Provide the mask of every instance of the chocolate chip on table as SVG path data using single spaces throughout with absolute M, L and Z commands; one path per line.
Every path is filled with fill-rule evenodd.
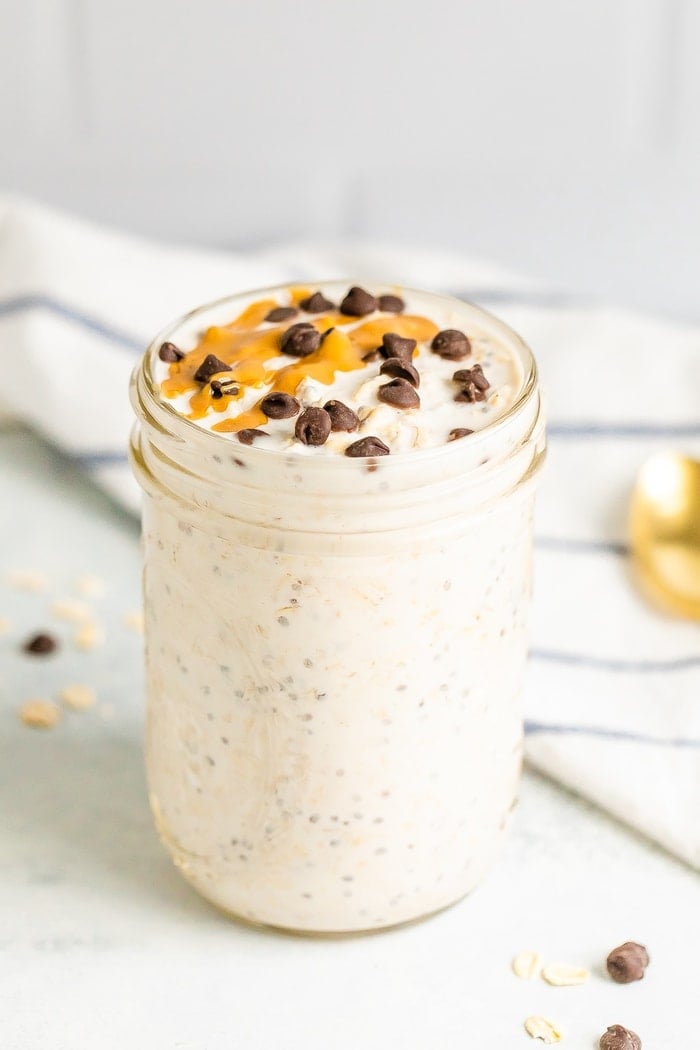
M 390 449 L 382 440 L 375 436 L 367 436 L 356 441 L 347 446 L 344 454 L 349 457 L 360 458 L 390 455 Z
M 59 645 L 56 640 L 52 635 L 42 632 L 36 634 L 27 640 L 23 646 L 24 651 L 30 654 L 37 655 L 47 655 L 55 651 Z
M 359 425 L 359 419 L 355 412 L 342 402 L 337 400 L 330 400 L 323 407 L 330 417 L 331 421 L 331 430 L 335 432 L 341 431 L 346 432 L 351 432 L 357 430 Z
M 469 340 L 463 332 L 453 329 L 446 329 L 437 333 L 431 343 L 431 350 L 443 358 L 450 360 L 460 360 L 468 356 L 471 352 L 471 345 Z
M 380 368 L 380 374 L 387 375 L 396 378 L 403 378 L 416 388 L 420 386 L 420 376 L 417 370 L 411 363 L 400 358 L 389 358 L 383 362 Z
M 213 354 L 208 354 L 203 360 L 194 374 L 194 378 L 197 382 L 204 383 L 209 382 L 212 377 L 218 373 L 232 370 L 230 365 L 221 360 Z
M 289 327 L 282 336 L 280 344 L 281 352 L 292 356 L 304 357 L 314 353 L 321 346 L 321 333 L 311 324 L 307 322 L 300 322 Z
M 322 292 L 318 291 L 310 296 L 300 301 L 299 305 L 304 312 L 313 313 L 321 313 L 329 311 L 335 308 L 335 304 L 326 298 Z
M 378 302 L 376 298 L 365 290 L 357 286 L 352 286 L 340 305 L 340 312 L 347 316 L 361 317 L 370 314 L 378 309 Z
M 461 439 L 474 433 L 473 430 L 466 428 L 455 428 L 450 430 L 447 441 L 450 442 Z
M 212 399 L 218 400 L 225 396 L 231 396 L 239 393 L 239 386 L 232 380 L 211 380 L 210 385 Z
M 283 306 L 274 308 L 268 312 L 264 319 L 265 322 L 278 323 L 283 322 L 297 315 L 298 311 L 295 307 L 289 306 L 285 307 Z
M 420 406 L 420 399 L 413 385 L 405 379 L 397 378 L 380 387 L 377 392 L 378 399 L 385 403 L 401 409 L 416 408 Z
M 301 406 L 299 401 L 294 397 L 287 393 L 279 391 L 272 391 L 261 400 L 260 404 L 260 408 L 268 418 L 277 419 L 291 418 L 299 413 Z
M 644 977 L 645 970 L 649 963 L 649 956 L 646 948 L 642 945 L 635 942 L 626 942 L 609 952 L 606 962 L 607 972 L 616 983 L 625 984 L 640 980 Z
M 332 429 L 331 416 L 324 408 L 311 407 L 304 410 L 297 420 L 295 428 L 295 437 L 306 445 L 320 446 L 325 443 Z
M 402 298 L 393 294 L 380 295 L 378 302 L 379 310 L 392 313 L 398 314 L 403 312 L 405 308 L 405 304 Z
M 266 431 L 256 428 L 245 428 L 237 432 L 237 437 L 240 443 L 251 446 L 257 437 L 268 436 Z
M 161 346 L 158 353 L 160 360 L 166 362 L 171 363 L 180 361 L 186 355 L 175 344 L 169 341 L 165 341 Z
M 462 384 L 462 389 L 454 398 L 458 401 L 465 401 L 471 403 L 484 401 L 486 397 L 486 391 L 490 388 L 490 384 L 483 372 L 481 365 L 476 364 L 470 369 L 461 369 L 456 371 L 453 376 L 453 380 Z
M 601 1036 L 599 1044 L 600 1050 L 641 1050 L 642 1046 L 641 1039 L 637 1034 L 621 1025 L 616 1024 L 608 1027 L 606 1032 Z
M 389 332 L 383 335 L 381 352 L 386 359 L 395 357 L 405 361 L 411 361 L 416 347 L 416 339 L 402 337 L 396 333 Z

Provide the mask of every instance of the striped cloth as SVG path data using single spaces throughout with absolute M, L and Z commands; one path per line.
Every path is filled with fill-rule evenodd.
M 550 456 L 538 504 L 532 662 L 525 699 L 528 761 L 700 868 L 700 636 L 695 625 L 663 617 L 645 604 L 631 586 L 626 561 L 626 510 L 631 483 L 642 461 L 657 450 L 675 445 L 700 456 L 700 330 L 608 308 L 585 306 L 550 295 L 490 267 L 453 256 L 364 247 L 299 245 L 246 255 L 166 247 L 90 225 L 22 201 L 0 200 L 0 350 L 3 356 L 2 409 L 27 422 L 79 464 L 118 501 L 137 513 L 139 498 L 124 455 L 132 415 L 125 395 L 129 374 L 149 337 L 169 320 L 196 305 L 234 291 L 290 279 L 379 276 L 407 284 L 449 291 L 494 309 L 529 341 L 538 356 L 549 407 Z

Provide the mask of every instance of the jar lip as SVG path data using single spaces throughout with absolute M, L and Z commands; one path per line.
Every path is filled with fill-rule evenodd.
M 458 457 L 460 446 L 474 447 L 481 439 L 489 438 L 506 428 L 520 413 L 538 387 L 539 375 L 536 359 L 530 348 L 520 335 L 498 316 L 471 301 L 447 294 L 387 281 L 371 281 L 365 278 L 365 283 L 412 295 L 426 295 L 443 301 L 472 308 L 487 320 L 498 325 L 512 341 L 522 356 L 524 378 L 518 397 L 502 416 L 480 428 L 464 439 L 426 448 L 394 453 L 382 460 L 382 465 L 417 463 L 424 464 L 432 458 Z M 149 343 L 136 369 L 143 377 L 148 395 L 173 423 L 185 427 L 185 433 L 205 440 L 214 439 L 217 448 L 231 444 L 231 436 L 206 429 L 184 416 L 162 397 L 151 367 L 157 348 L 181 327 L 198 316 L 217 309 L 241 299 L 262 297 L 268 294 L 285 290 L 295 283 L 328 288 L 335 286 L 346 287 L 361 283 L 361 279 L 356 277 L 294 282 L 289 281 L 229 294 L 195 307 L 162 328 Z M 289 457 L 289 451 L 252 446 L 236 446 L 238 452 L 254 462 L 259 457 L 280 461 Z M 332 464 L 334 469 L 351 470 L 368 459 L 355 459 L 338 455 L 313 457 L 313 463 L 323 470 L 320 464 Z M 309 465 L 310 459 L 304 456 L 304 462 Z

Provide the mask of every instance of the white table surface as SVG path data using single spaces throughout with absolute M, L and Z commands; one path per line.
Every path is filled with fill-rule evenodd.
M 700 882 L 697 875 L 592 807 L 532 773 L 526 774 L 514 829 L 498 867 L 484 885 L 458 906 L 425 923 L 386 934 L 339 940 L 298 939 L 232 925 L 197 897 L 174 869 L 156 839 L 147 806 L 141 757 L 142 687 L 140 638 L 124 625 L 124 614 L 138 607 L 139 557 L 136 526 L 43 444 L 19 429 L 7 428 L 0 435 L 0 476 L 4 485 L 0 517 L 0 615 L 12 620 L 12 631 L 0 639 L 0 961 L 0 1045 L 3 1050 L 381 1050 L 394 1046 L 407 1050 L 535 1050 L 521 1026 L 527 1014 L 547 1014 L 566 1028 L 565 1048 L 592 1050 L 608 1024 L 624 1023 L 642 1035 L 644 1050 L 694 1050 L 700 1042 L 690 1023 L 700 1017 L 697 952 L 700 941 Z M 109 581 L 107 594 L 94 602 L 107 633 L 103 649 L 78 653 L 68 641 L 57 654 L 42 661 L 19 653 L 20 640 L 42 626 L 69 640 L 72 626 L 49 617 L 50 600 L 70 596 L 76 576 L 94 572 Z M 99 693 L 98 709 L 69 716 L 53 731 L 30 730 L 17 718 L 17 705 L 30 696 L 48 696 L 72 680 L 93 685 Z M 561 989 L 515 979 L 508 966 L 515 951 L 536 948 L 546 959 L 590 966 L 593 979 L 584 987 Z M 618 987 L 603 976 L 606 951 L 627 938 L 647 943 L 653 960 L 645 981 Z M 23 593 L 6 585 L 6 572 L 23 568 L 44 571 L 52 581 L 50 594 Z

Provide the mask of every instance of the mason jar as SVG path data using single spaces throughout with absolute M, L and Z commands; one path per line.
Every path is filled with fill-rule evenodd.
M 137 418 L 131 445 L 132 466 L 144 491 L 143 537 L 147 695 L 146 757 L 151 805 L 160 837 L 187 881 L 222 910 L 248 922 L 307 932 L 352 932 L 394 926 L 436 912 L 467 894 L 492 864 L 515 804 L 522 755 L 521 688 L 527 657 L 527 618 L 531 587 L 533 497 L 545 445 L 536 367 L 529 349 L 507 326 L 471 305 L 453 302 L 462 317 L 487 325 L 521 362 L 525 381 L 506 415 L 463 440 L 368 461 L 333 455 L 307 456 L 244 445 L 193 424 L 160 397 L 153 366 L 161 342 L 193 340 L 208 324 L 221 323 L 252 300 L 250 293 L 200 308 L 158 334 L 133 376 L 132 399 Z

